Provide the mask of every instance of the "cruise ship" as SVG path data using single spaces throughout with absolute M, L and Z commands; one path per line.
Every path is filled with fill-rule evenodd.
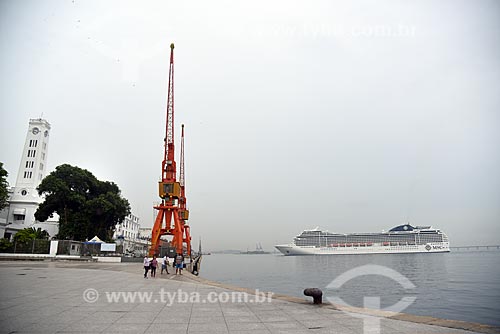
M 309 255 L 352 254 L 419 253 L 429 253 L 448 252 L 450 251 L 448 238 L 445 233 L 430 226 L 411 226 L 409 223 L 394 227 L 387 232 L 375 233 L 361 233 L 343 234 L 331 233 L 327 231 L 322 231 L 318 228 L 311 230 L 304 230 L 300 235 L 296 236 L 291 244 L 274 246 L 285 255 Z

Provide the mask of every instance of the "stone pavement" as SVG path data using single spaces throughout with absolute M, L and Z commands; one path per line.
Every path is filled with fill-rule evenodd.
M 51 262 L 36 263 L 30 262 L 0 262 L 0 333 L 234 333 L 249 334 L 272 333 L 380 333 L 384 334 L 403 333 L 445 333 L 462 334 L 475 332 L 391 319 L 371 317 L 372 323 L 380 322 L 380 332 L 374 327 L 364 331 L 363 320 L 329 307 L 322 307 L 279 299 L 266 300 L 261 296 L 259 301 L 254 294 L 247 297 L 246 303 L 243 299 L 231 301 L 233 291 L 195 280 L 186 273 L 182 276 L 156 274 L 157 278 L 143 279 L 142 263 L 112 264 L 63 263 Z M 489 332 L 487 328 L 481 332 Z

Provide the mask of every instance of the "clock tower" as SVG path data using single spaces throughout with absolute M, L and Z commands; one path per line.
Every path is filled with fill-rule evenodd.
M 14 234 L 19 230 L 29 227 L 39 228 L 40 227 L 48 232 L 52 236 L 57 233 L 58 226 L 56 222 L 44 222 L 40 223 L 35 221 L 34 214 L 40 204 L 43 200 L 38 194 L 36 189 L 46 175 L 49 138 L 51 126 L 46 120 L 40 118 L 38 119 L 30 119 L 25 143 L 22 154 L 15 187 L 11 191 L 8 212 L 5 229 L 5 236 Z

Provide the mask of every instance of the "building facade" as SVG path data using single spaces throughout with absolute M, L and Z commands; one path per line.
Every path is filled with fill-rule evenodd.
M 132 214 L 128 214 L 130 215 L 126 216 L 123 222 L 115 226 L 115 231 L 112 239 L 122 239 L 125 241 L 135 240 L 138 239 L 140 225 L 139 218 Z
M 124 253 L 136 256 L 142 256 L 147 253 L 149 242 L 140 238 L 139 239 L 140 231 L 140 226 L 139 217 L 129 214 L 131 215 L 126 216 L 123 222 L 115 226 L 115 230 L 113 238 L 119 244 L 123 244 Z
M 58 217 L 55 217 L 45 222 L 37 222 L 34 215 L 39 205 L 44 200 L 38 194 L 36 189 L 46 175 L 49 139 L 51 126 L 46 120 L 40 118 L 38 119 L 30 119 L 20 163 L 15 186 L 10 191 L 9 205 L 3 212 L 4 218 L 0 227 L 0 237 L 10 238 L 19 230 L 30 227 L 39 228 L 47 231 L 51 237 L 58 233 Z
M 145 240 L 151 240 L 152 232 L 152 227 L 141 227 L 139 230 L 139 238 Z

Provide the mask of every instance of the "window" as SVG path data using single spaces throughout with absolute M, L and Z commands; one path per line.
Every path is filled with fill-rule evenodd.
M 40 170 L 42 171 L 44 167 L 43 163 L 40 163 Z
M 45 153 L 42 153 L 42 160 L 45 160 Z
M 14 220 L 17 221 L 24 221 L 25 217 L 25 215 L 14 214 L 13 217 L 14 215 Z
M 29 161 L 26 161 L 26 165 L 25 168 L 28 168 L 29 166 Z

